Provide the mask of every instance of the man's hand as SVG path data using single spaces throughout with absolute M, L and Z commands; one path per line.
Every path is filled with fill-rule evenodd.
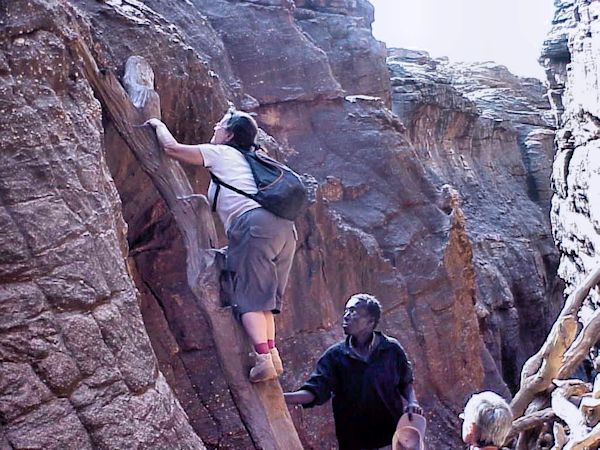
M 162 121 L 156 118 L 152 118 L 144 122 L 144 125 L 148 125 L 154 128 L 155 129 L 159 126 L 164 124 Z
M 408 403 L 404 410 L 404 412 L 408 414 L 409 420 L 412 420 L 412 413 L 416 414 L 423 415 L 423 410 L 417 402 L 412 402 Z

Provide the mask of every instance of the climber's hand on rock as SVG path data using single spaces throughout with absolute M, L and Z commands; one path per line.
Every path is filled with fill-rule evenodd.
M 155 129 L 159 126 L 164 124 L 162 121 L 156 118 L 152 118 L 143 123 L 145 124 L 143 125 L 148 125 L 154 128 Z

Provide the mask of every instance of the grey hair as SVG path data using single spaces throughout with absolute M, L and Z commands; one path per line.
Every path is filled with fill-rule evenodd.
M 490 445 L 501 447 L 510 431 L 513 419 L 513 415 L 509 406 L 503 398 L 491 391 L 486 391 L 474 395 L 470 398 L 465 407 L 464 414 L 464 419 L 466 423 L 472 423 L 476 425 L 476 438 L 477 444 L 481 446 Z

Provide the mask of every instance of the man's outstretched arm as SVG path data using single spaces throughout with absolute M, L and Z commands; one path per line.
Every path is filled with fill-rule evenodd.
M 313 403 L 315 399 L 315 395 L 311 392 L 307 390 L 302 390 L 302 389 L 294 392 L 284 393 L 284 397 L 286 404 L 290 405 L 303 404 L 301 405 Z
M 309 378 L 301 387 L 298 391 L 284 393 L 285 402 L 289 405 L 294 405 L 299 404 L 309 408 L 316 405 L 320 405 L 329 400 L 336 384 L 334 374 L 333 367 L 335 364 L 335 359 L 332 352 L 326 351 L 320 358 L 314 371 Z
M 412 383 L 407 383 L 402 393 L 403 397 L 407 400 L 407 404 L 405 408 L 405 413 L 413 414 L 412 413 L 423 415 L 423 410 L 419 404 L 416 397 Z

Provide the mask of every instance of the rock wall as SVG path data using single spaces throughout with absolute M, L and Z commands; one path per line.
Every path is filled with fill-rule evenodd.
M 468 237 L 472 243 L 477 286 L 476 307 L 486 345 L 504 379 L 513 391 L 518 387 L 521 367 L 528 357 L 538 349 L 555 317 L 561 302 L 562 283 L 555 276 L 558 263 L 558 253 L 553 243 L 550 231 L 549 214 L 551 191 L 550 180 L 554 133 L 552 115 L 544 87 L 539 80 L 515 77 L 505 67 L 492 63 L 468 64 L 453 64 L 445 59 L 433 59 L 425 52 L 391 49 L 388 61 L 391 74 L 393 110 L 407 127 L 407 134 L 438 185 L 449 184 L 448 191 L 457 190 L 467 222 Z
M 0 139 L 3 145 L 0 154 L 0 248 L 0 441 L 2 448 L 81 448 L 204 448 L 157 365 L 140 313 L 137 293 L 126 264 L 127 244 L 119 197 L 106 163 L 103 142 L 102 111 L 86 81 L 82 79 L 67 46 L 69 33 L 88 35 L 87 25 L 65 2 L 3 2 L 0 62 Z
M 592 1 L 556 1 L 557 9 L 550 34 L 545 42 L 540 61 L 546 67 L 558 129 L 556 141 L 557 151 L 553 166 L 552 178 L 554 190 L 551 215 L 554 238 L 561 254 L 561 258 L 558 273 L 566 282 L 566 293 L 572 292 L 585 276 L 600 263 L 600 184 L 597 177 L 600 172 L 600 97 L 599 56 L 600 34 L 598 30 L 600 3 Z M 592 290 L 588 304 L 581 316 L 585 322 L 599 304 L 598 290 Z
M 321 351 L 341 337 L 340 318 L 345 300 L 356 291 L 372 292 L 384 303 L 383 330 L 399 338 L 415 364 L 417 392 L 429 418 L 428 444 L 433 448 L 456 448 L 460 439 L 457 415 L 469 393 L 488 387 L 507 392 L 502 375 L 511 387 L 523 360 L 537 348 L 553 315 L 557 289 L 554 278 L 557 256 L 549 239 L 547 178 L 552 135 L 547 119 L 548 105 L 536 99 L 542 87 L 491 67 L 457 67 L 432 61 L 425 55 L 394 51 L 387 66 L 385 48 L 371 37 L 372 7 L 366 0 L 249 0 L 245 1 L 195 0 L 180 2 L 117 0 L 38 0 L 0 5 L 6 10 L 0 63 L 3 105 L 20 104 L 0 119 L 18 131 L 3 127 L 3 151 L 2 203 L 10 233 L 0 236 L 7 273 L 2 272 L 2 288 L 10 291 L 29 276 L 36 286 L 53 273 L 49 285 L 72 303 L 49 310 L 56 322 L 73 316 L 101 329 L 94 340 L 84 333 L 79 348 L 62 352 L 78 362 L 79 351 L 96 364 L 67 385 L 72 389 L 89 384 L 86 377 L 119 369 L 123 382 L 101 381 L 84 405 L 101 417 L 89 425 L 82 407 L 72 406 L 71 420 L 78 424 L 82 447 L 202 447 L 198 435 L 208 448 L 254 448 L 213 353 L 212 335 L 187 285 L 184 248 L 179 233 L 163 201 L 93 97 L 88 84 L 77 72 L 78 60 L 64 48 L 71 37 L 83 36 L 105 70 L 121 72 L 126 58 L 135 53 L 146 58 L 154 69 L 164 119 L 180 141 L 188 143 L 207 141 L 228 102 L 256 113 L 269 150 L 317 181 L 316 203 L 298 223 L 298 249 L 286 297 L 286 309 L 278 320 L 278 340 L 287 370 L 281 382 L 287 390 L 297 388 L 310 372 Z M 26 361 L 36 374 L 43 373 L 27 349 L 31 338 L 15 348 L 12 330 L 35 329 L 34 292 L 24 291 L 7 304 L 24 312 L 2 314 L 15 322 L 0 334 L 13 353 L 2 353 L 2 364 Z M 335 448 L 329 404 L 312 410 L 291 411 L 305 448 Z M 12 383 L 1 382 L 2 425 L 26 416 L 23 411 L 43 411 L 47 396 L 33 403 L 11 393 Z M 33 185 L 43 208 L 18 216 L 19 196 L 30 192 Z M 65 251 L 69 267 L 58 271 L 53 239 L 63 246 L 79 236 L 75 251 Z M 52 429 L 44 448 L 64 448 L 74 441 L 72 435 Z M 208 180 L 203 170 L 186 169 L 198 192 L 204 192 Z M 43 56 L 60 50 L 61 59 L 19 59 L 29 45 Z M 139 388 L 156 419 L 150 420 L 132 406 L 140 396 Z M 59 192 L 73 202 L 66 214 L 50 199 Z M 30 445 L 17 440 L 7 425 L 4 440 L 17 449 Z M 119 311 L 109 317 L 120 324 L 110 329 L 96 310 Z M 20 85 L 45 93 L 19 100 Z M 68 345 L 68 330 L 61 324 L 55 345 Z M 102 300 L 76 308 L 93 290 Z M 108 404 L 121 416 L 105 426 Z M 74 406 L 69 389 L 53 395 Z M 28 243 L 21 235 L 44 246 L 35 254 Z M 129 363 L 143 388 L 131 383 Z M 47 136 L 24 132 L 35 125 Z M 40 436 L 25 429 L 23 437 Z M 38 41 L 49 32 L 54 39 Z M 152 407 L 155 398 L 164 409 Z M 498 212 L 499 199 L 507 206 Z M 115 385 L 131 390 L 110 390 Z

